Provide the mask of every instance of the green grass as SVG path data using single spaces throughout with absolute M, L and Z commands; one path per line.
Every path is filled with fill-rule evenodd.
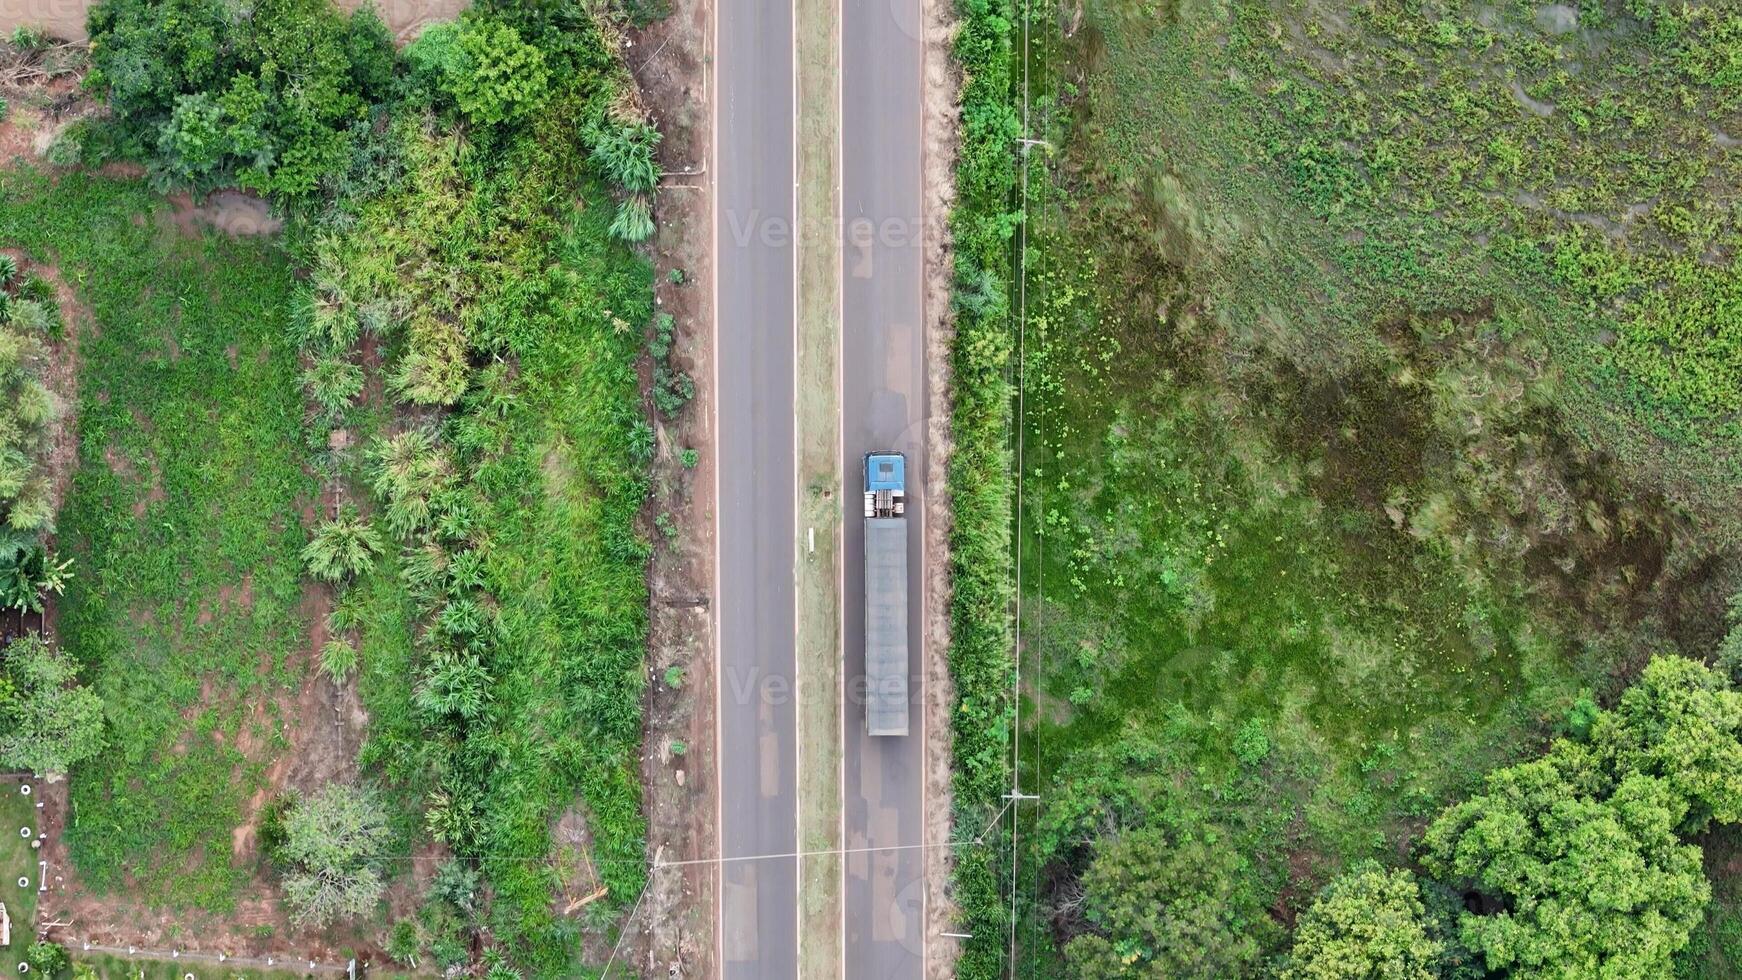
M 270 241 L 178 237 L 163 213 L 166 206 L 140 184 L 72 172 L 50 179 L 32 170 L 0 173 L 0 239 L 59 266 L 97 321 L 81 339 L 80 468 L 59 520 L 61 551 L 75 558 L 75 576 L 61 605 L 59 634 L 107 705 L 108 749 L 74 774 L 67 844 L 85 882 L 99 890 L 125 889 L 141 903 L 225 911 L 251 870 L 230 861 L 230 837 L 271 756 L 287 744 L 279 717 L 249 711 L 302 684 L 300 594 L 301 506 L 317 489 L 300 468 L 301 401 L 284 323 L 292 279 L 286 259 Z M 244 736 L 262 747 L 249 759 L 237 747 Z
M 33 796 L 21 795 L 19 781 L 0 781 L 0 903 L 5 903 L 12 922 L 12 944 L 0 949 L 0 970 L 8 977 L 17 976 L 17 965 L 24 957 L 24 951 L 35 939 L 34 927 L 39 879 L 38 852 L 30 847 L 30 840 L 19 836 L 19 828 L 26 826 L 39 833 L 39 812 L 34 803 L 40 799 L 40 783 L 32 782 Z M 21 889 L 16 883 L 20 877 L 28 877 L 29 886 Z
M 521 402 L 503 421 L 508 449 L 478 466 L 476 480 L 489 502 L 493 542 L 489 589 L 501 602 L 502 640 L 496 655 L 494 696 L 504 717 L 520 720 L 495 734 L 499 761 L 489 788 L 495 799 L 482 864 L 500 891 L 496 901 L 529 924 L 546 919 L 551 885 L 528 871 L 525 859 L 549 853 L 548 821 L 580 795 L 594 836 L 592 859 L 615 902 L 625 902 L 644 886 L 645 820 L 640 812 L 639 753 L 646 625 L 645 545 L 634 523 L 646 490 L 644 470 L 631 462 L 630 437 L 639 413 L 635 364 L 642 338 L 629 324 L 643 324 L 651 314 L 651 268 L 605 237 L 611 209 L 603 202 L 584 209 L 556 245 L 561 271 L 549 307 L 533 310 L 508 342 L 519 359 Z
M 122 957 L 107 954 L 85 953 L 72 950 L 74 962 L 90 965 L 103 980 L 182 980 L 190 974 L 197 980 L 292 980 L 308 976 L 334 976 L 328 973 L 310 974 L 289 971 L 235 966 Z
M 1079 199 L 1109 228 L 1127 224 L 1191 277 L 1201 313 L 1238 349 L 1281 353 L 1311 374 L 1377 356 L 1386 322 L 1411 312 L 1472 314 L 1465 334 L 1493 338 L 1490 352 L 1533 366 L 1535 394 L 1567 415 L 1569 428 L 1621 460 L 1631 475 L 1734 526 L 1742 336 L 1735 330 L 1738 154 L 1720 148 L 1742 95 L 1733 71 L 1711 69 L 1735 54 L 1739 15 L 1726 8 L 1605 0 L 1578 4 L 1578 28 L 1563 33 L 1540 21 L 1537 3 L 1451 4 L 1428 15 L 1390 3 L 1344 5 L 1258 0 L 1167 2 L 1161 16 L 1145 16 L 1123 0 L 1096 0 L 1072 49 L 1081 88 L 1068 105 L 1084 136 L 1072 161 L 1085 181 Z

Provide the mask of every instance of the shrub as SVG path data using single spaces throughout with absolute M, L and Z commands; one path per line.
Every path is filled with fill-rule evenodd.
M 359 655 L 356 646 L 348 640 L 341 638 L 334 638 L 329 640 L 322 646 L 320 654 L 320 668 L 336 685 L 342 685 L 357 667 Z
M 49 40 L 48 36 L 42 28 L 34 25 L 20 24 L 14 28 L 9 37 L 9 43 L 16 49 L 22 52 L 34 52 L 46 46 Z
M 45 977 L 52 977 L 70 968 L 71 964 L 70 956 L 63 946 L 40 938 L 31 944 L 25 951 L 25 961 Z
M 493 125 L 519 120 L 538 110 L 549 96 L 550 79 L 542 50 L 524 42 L 516 29 L 489 17 L 471 17 L 461 22 L 458 32 L 452 36 L 453 49 L 444 51 L 441 84 L 468 121 L 478 125 Z
M 17 610 L 44 613 L 47 595 L 61 595 L 71 575 L 72 559 L 50 560 L 46 546 L 33 534 L 0 530 L 0 605 Z
M 610 227 L 610 234 L 626 242 L 637 243 L 645 240 L 653 235 L 655 228 L 648 199 L 643 194 L 634 194 L 620 202 L 615 218 Z
M 300 378 L 308 397 L 331 416 L 341 413 L 363 391 L 364 375 L 361 366 L 338 357 L 324 356 L 315 360 Z
M 1291 962 L 1282 972 L 1282 980 L 1434 980 L 1443 945 L 1429 934 L 1426 911 L 1415 877 L 1405 869 L 1387 871 L 1369 862 L 1339 877 L 1321 893 L 1297 922 Z
M 0 767 L 28 769 L 50 779 L 64 776 L 74 765 L 100 752 L 103 746 L 103 704 L 96 694 L 76 684 L 77 663 L 38 634 L 25 634 L 4 649 L 4 675 L 12 694 L 0 704 Z
M 274 866 L 283 869 L 290 867 L 288 855 L 285 848 L 288 840 L 286 824 L 286 818 L 299 799 L 293 791 L 274 796 L 262 807 L 257 828 L 257 839 L 261 854 Z
M 1220 831 L 1210 826 L 1180 837 L 1153 826 L 1126 831 L 1097 845 L 1097 853 L 1084 878 L 1084 913 L 1094 931 L 1072 939 L 1063 949 L 1073 975 L 1088 980 L 1132 976 L 1217 978 L 1243 975 L 1257 963 L 1265 935 L 1275 929 L 1248 875 L 1242 873 L 1242 859 Z
M 658 182 L 658 168 L 654 154 L 662 138 L 656 127 L 644 122 L 636 122 L 615 127 L 601 123 L 588 127 L 586 138 L 592 146 L 591 160 L 609 179 L 625 190 L 635 194 L 644 194 L 652 191 Z M 682 271 L 674 269 L 674 283 L 682 281 Z
M 423 944 L 416 920 L 402 918 L 393 926 L 384 944 L 384 950 L 388 956 L 396 962 L 415 970 L 418 966 L 417 958 Z
M 284 874 L 284 896 L 292 918 L 299 927 L 322 928 L 336 920 L 367 915 L 377 906 L 385 886 L 378 867 L 390 837 L 384 814 L 377 799 L 367 791 L 343 784 L 330 784 L 319 793 L 296 802 L 286 815 L 284 852 L 291 869 Z
M 335 583 L 360 575 L 371 567 L 382 546 L 380 537 L 368 522 L 358 517 L 354 510 L 348 508 L 336 518 L 317 527 L 303 553 L 303 558 L 311 574 L 324 581 Z

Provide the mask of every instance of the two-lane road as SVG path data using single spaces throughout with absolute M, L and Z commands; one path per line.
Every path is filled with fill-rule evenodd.
M 796 769 L 808 753 L 798 742 L 794 696 L 796 494 L 795 433 L 795 114 L 794 15 L 791 0 L 720 0 L 715 12 L 714 161 L 716 469 L 719 831 L 722 857 L 719 927 L 722 974 L 728 980 L 794 980 L 799 973 Z M 840 109 L 842 274 L 840 346 L 844 592 L 842 630 L 848 695 L 864 672 L 860 458 L 869 450 L 897 449 L 908 455 L 911 722 L 908 737 L 872 739 L 864 734 L 862 701 L 850 696 L 842 711 L 844 869 L 842 966 L 846 980 L 921 980 L 924 959 L 923 904 L 923 607 L 927 404 L 920 230 L 922 209 L 920 0 L 839 0 L 842 76 Z

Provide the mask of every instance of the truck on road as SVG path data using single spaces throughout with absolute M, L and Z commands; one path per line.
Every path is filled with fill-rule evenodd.
M 868 736 L 906 736 L 909 728 L 908 662 L 908 554 L 905 509 L 905 457 L 897 451 L 876 451 L 864 456 L 865 710 Z

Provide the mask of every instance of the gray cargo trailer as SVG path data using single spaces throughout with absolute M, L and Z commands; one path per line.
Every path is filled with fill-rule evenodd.
M 905 510 L 904 458 L 899 453 L 879 452 L 865 456 L 864 578 L 865 582 L 866 731 L 871 736 L 903 736 L 909 733 L 908 670 L 908 555 Z

